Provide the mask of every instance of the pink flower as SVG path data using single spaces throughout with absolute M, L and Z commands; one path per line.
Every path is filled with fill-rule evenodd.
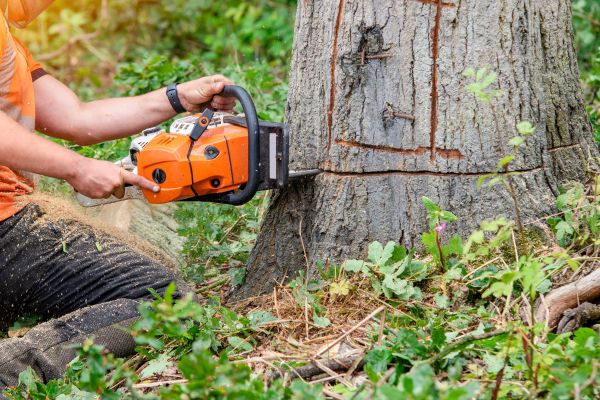
M 437 233 L 441 235 L 445 230 L 447 226 L 447 223 L 443 222 L 445 223 L 443 223 L 436 225 L 435 230 Z

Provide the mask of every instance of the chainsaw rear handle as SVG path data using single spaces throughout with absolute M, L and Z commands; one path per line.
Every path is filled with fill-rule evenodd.
M 224 90 L 219 94 L 226 97 L 234 97 L 239 101 L 243 109 L 247 123 L 248 137 L 248 181 L 241 190 L 233 192 L 221 194 L 203 196 L 189 200 L 198 200 L 235 205 L 241 205 L 250 201 L 258 191 L 260 178 L 259 173 L 260 147 L 260 129 L 259 122 L 254 103 L 247 91 L 243 87 L 232 85 L 224 86 Z

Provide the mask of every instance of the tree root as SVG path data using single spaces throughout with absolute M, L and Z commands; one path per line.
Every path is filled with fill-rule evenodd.
M 579 307 L 570 309 L 564 311 L 563 316 L 557 327 L 557 333 L 562 334 L 562 333 L 571 332 L 581 327 L 600 321 L 600 305 L 589 303 L 587 302 L 580 305 Z
M 546 322 L 551 329 L 557 328 L 561 319 L 567 318 L 560 328 L 566 329 L 576 325 L 576 320 L 584 323 L 592 321 L 588 317 L 593 317 L 594 311 L 590 312 L 589 306 L 584 307 L 584 303 L 594 303 L 600 301 L 600 267 L 588 275 L 578 280 L 551 291 L 547 296 L 543 297 L 536 302 L 535 311 L 535 318 L 536 322 Z M 576 317 L 578 313 L 582 313 L 580 317 Z M 583 307 L 579 310 L 579 306 Z

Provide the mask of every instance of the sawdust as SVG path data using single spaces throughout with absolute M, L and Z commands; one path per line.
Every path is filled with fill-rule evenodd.
M 138 236 L 129 234 L 118 228 L 104 223 L 99 219 L 83 214 L 75 203 L 69 199 L 43 193 L 35 192 L 32 194 L 18 197 L 17 204 L 18 207 L 23 207 L 29 204 L 34 204 L 39 206 L 44 214 L 36 223 L 67 221 L 74 221 L 87 226 L 96 234 L 109 236 L 125 244 L 137 252 L 155 260 L 165 267 L 172 269 L 176 269 L 177 267 L 173 260 L 157 248 Z M 78 228 L 73 225 L 73 230 L 65 232 L 65 237 L 74 232 Z

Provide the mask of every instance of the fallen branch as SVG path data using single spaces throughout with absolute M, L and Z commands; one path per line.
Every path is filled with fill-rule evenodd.
M 535 307 L 535 318 L 536 322 L 546 322 L 551 329 L 555 328 L 566 310 L 576 308 L 581 304 L 585 302 L 593 302 L 600 297 L 600 269 L 597 269 L 585 277 L 554 290 L 544 297 L 543 301 L 538 300 Z
M 343 357 L 326 360 L 321 360 L 317 362 L 313 362 L 305 366 L 296 368 L 292 371 L 282 370 L 278 370 L 271 372 L 268 379 L 271 381 L 283 377 L 285 373 L 289 373 L 296 377 L 299 377 L 303 379 L 309 379 L 312 377 L 326 373 L 331 375 L 331 371 L 336 372 L 344 372 L 353 367 L 356 362 L 359 361 L 355 369 L 361 369 L 364 364 L 363 358 L 364 354 L 360 353 L 361 354 L 354 354 Z M 326 372 L 323 367 L 330 370 Z
M 428 363 L 432 364 L 440 360 L 449 354 L 462 347 L 473 342 L 487 339 L 504 334 L 508 332 L 506 329 L 501 329 L 481 334 L 477 334 L 467 335 L 443 348 L 439 353 L 425 361 Z

